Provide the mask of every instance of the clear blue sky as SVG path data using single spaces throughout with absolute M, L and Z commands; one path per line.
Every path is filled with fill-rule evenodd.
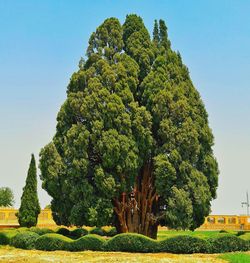
M 89 36 L 104 19 L 113 16 L 119 18 L 122 23 L 127 13 L 135 13 L 141 16 L 151 33 L 154 19 L 164 19 L 168 26 L 170 39 L 175 50 L 179 50 L 190 71 L 192 80 L 199 91 L 209 114 L 209 119 L 215 138 L 214 151 L 219 163 L 220 173 L 218 197 L 212 204 L 213 214 L 239 214 L 244 212 L 240 204 L 245 198 L 245 191 L 250 188 L 250 77 L 250 1 L 211 0 L 207 1 L 164 0 L 152 1 L 127 0 L 71 1 L 48 0 L 38 1 L 17 1 L 0 0 L 0 186 L 8 186 L 13 189 L 16 199 L 16 208 L 20 203 L 20 199 L 32 151 L 36 156 L 38 162 L 38 154 L 41 148 L 50 141 L 55 132 L 56 116 L 60 106 L 66 98 L 66 89 L 70 76 L 77 68 L 78 61 L 85 53 Z M 41 188 L 39 182 L 39 196 L 42 207 L 49 203 L 49 197 Z

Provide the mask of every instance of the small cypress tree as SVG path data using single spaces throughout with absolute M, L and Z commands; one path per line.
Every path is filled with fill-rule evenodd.
M 23 189 L 23 193 L 21 199 L 21 205 L 18 213 L 17 214 L 18 219 L 20 227 L 28 227 L 35 226 L 37 223 L 37 219 L 40 212 L 40 207 L 38 199 L 37 190 L 37 175 L 35 159 L 34 154 L 32 154 L 29 168 L 27 176 L 26 181 L 25 187 Z
M 158 47 L 160 40 L 159 32 L 158 23 L 156 19 L 154 22 L 153 37 L 153 41 L 157 47 Z
M 170 47 L 170 42 L 168 38 L 167 29 L 167 27 L 164 21 L 164 20 L 159 19 L 159 35 L 161 46 L 162 46 L 166 49 L 169 49 Z

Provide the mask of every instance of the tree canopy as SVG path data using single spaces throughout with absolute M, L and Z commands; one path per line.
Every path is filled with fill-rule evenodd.
M 4 207 L 12 207 L 14 204 L 14 198 L 13 191 L 8 187 L 1 187 L 0 190 L 0 208 L 1 206 Z
M 19 225 L 22 227 L 27 227 L 36 226 L 37 222 L 37 219 L 40 212 L 40 207 L 37 192 L 37 173 L 35 159 L 34 155 L 32 154 L 27 176 L 21 199 L 21 205 L 17 214 Z
M 165 225 L 172 228 L 193 229 L 201 225 L 210 211 L 210 202 L 216 195 L 218 176 L 218 166 L 213 154 L 213 136 L 208 124 L 208 116 L 199 94 L 193 85 L 187 68 L 183 63 L 180 53 L 172 50 L 168 37 L 166 24 L 163 20 L 155 21 L 152 41 L 141 17 L 132 14 L 127 16 L 122 26 L 117 18 L 106 19 L 90 37 L 86 61 L 81 59 L 78 71 L 73 74 L 67 89 L 67 97 L 58 114 L 56 132 L 52 141 L 40 151 L 40 165 L 43 187 L 53 199 L 51 205 L 54 219 L 58 224 L 71 225 L 98 225 L 115 224 L 119 232 L 136 232 L 155 237 L 158 224 Z

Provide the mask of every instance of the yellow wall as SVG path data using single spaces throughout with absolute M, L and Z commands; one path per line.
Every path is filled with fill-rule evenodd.
M 228 215 L 211 215 L 207 217 L 206 216 L 204 224 L 200 226 L 197 230 L 223 230 L 221 229 L 230 230 L 250 230 L 250 217 L 246 216 Z M 18 221 L 15 215 L 18 210 L 10 208 L 0 208 L 0 227 L 11 226 L 19 226 Z M 52 213 L 50 209 L 43 209 L 38 217 L 38 222 L 37 227 L 55 227 L 56 225 L 52 217 Z
M 17 226 L 19 225 L 18 222 L 16 215 L 15 215 L 18 211 L 17 209 L 7 208 L 0 208 L 0 226 Z M 38 221 L 37 226 L 41 227 L 45 227 L 56 226 L 56 225 L 52 217 L 52 213 L 50 209 L 43 209 L 39 215 L 38 217 Z
M 206 216 L 204 224 L 199 227 L 198 230 L 223 230 L 221 229 L 230 230 L 250 230 L 250 217 L 248 216 L 226 215 L 211 215 L 207 217 Z

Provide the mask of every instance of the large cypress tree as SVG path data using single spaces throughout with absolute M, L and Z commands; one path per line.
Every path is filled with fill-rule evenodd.
M 119 232 L 137 232 L 155 238 L 159 224 L 178 229 L 194 229 L 202 224 L 205 216 L 209 214 L 211 200 L 216 197 L 218 169 L 212 150 L 213 136 L 208 124 L 208 117 L 203 103 L 190 78 L 187 67 L 183 64 L 180 54 L 173 51 L 168 37 L 166 24 L 162 20 L 155 24 L 153 41 L 145 27 L 141 18 L 135 15 L 128 15 L 122 27 L 116 18 L 110 18 L 104 21 L 90 37 L 86 63 L 82 59 L 80 69 L 72 75 L 67 91 L 67 98 L 57 115 L 57 131 L 52 141 L 41 150 L 40 157 L 41 178 L 43 182 L 43 187 L 52 197 L 52 208 L 54 219 L 58 224 L 71 225 L 104 225 L 114 223 Z
M 40 212 L 40 207 L 38 199 L 37 190 L 37 173 L 35 159 L 34 155 L 32 154 L 28 172 L 26 180 L 26 183 L 23 189 L 23 193 L 21 199 L 21 205 L 17 214 L 19 225 L 22 227 L 28 227 L 35 226 L 37 223 L 37 219 Z

